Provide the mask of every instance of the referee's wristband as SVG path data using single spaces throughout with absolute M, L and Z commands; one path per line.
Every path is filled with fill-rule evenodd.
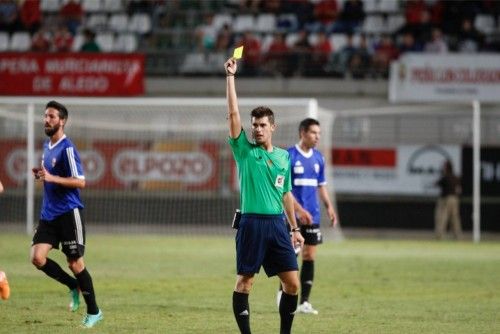
M 300 232 L 300 228 L 298 227 L 294 227 L 296 228 L 292 228 L 291 231 L 294 232 Z

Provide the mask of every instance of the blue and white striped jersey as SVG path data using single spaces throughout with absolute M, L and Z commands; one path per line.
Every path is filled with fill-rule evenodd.
M 44 144 L 44 149 L 42 159 L 43 166 L 50 174 L 62 177 L 71 177 L 84 179 L 83 171 L 79 154 L 76 148 L 69 138 L 64 135 L 58 142 L 52 145 L 48 139 Z M 52 220 L 61 215 L 76 208 L 83 209 L 83 204 L 80 197 L 80 190 L 76 188 L 72 188 L 64 187 L 54 183 L 44 182 L 44 194 L 41 213 L 41 219 L 46 220 Z
M 297 145 L 289 148 L 288 151 L 290 155 L 292 182 L 292 192 L 297 200 L 313 217 L 313 225 L 320 225 L 320 209 L 317 191 L 318 186 L 326 185 L 324 170 L 325 161 L 323 156 L 318 150 L 314 149 L 309 150 L 309 152 L 305 152 Z

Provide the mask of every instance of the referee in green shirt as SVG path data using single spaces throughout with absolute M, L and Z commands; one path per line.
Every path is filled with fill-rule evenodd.
M 294 315 L 297 306 L 298 292 L 300 284 L 298 276 L 298 265 L 293 245 L 303 246 L 304 240 L 297 225 L 294 212 L 294 203 L 291 188 L 290 162 L 288 152 L 272 145 L 272 134 L 276 128 L 273 111 L 266 107 L 257 107 L 251 111 L 252 135 L 254 142 L 249 142 L 242 127 L 235 86 L 235 75 L 238 67 L 235 58 L 230 58 L 224 65 L 226 70 L 227 82 L 226 92 L 228 105 L 229 141 L 238 169 L 241 195 L 240 200 L 242 216 L 236 236 L 237 268 L 237 279 L 233 297 L 233 311 L 241 333 L 251 333 L 249 319 L 250 311 L 248 299 L 255 275 L 262 265 L 268 277 L 278 275 L 284 288 L 279 307 L 281 334 L 290 333 Z M 292 233 L 291 239 L 283 215 L 283 208 L 290 224 Z

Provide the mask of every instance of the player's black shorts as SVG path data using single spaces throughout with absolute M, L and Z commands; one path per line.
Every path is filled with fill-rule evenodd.
M 303 225 L 301 226 L 300 227 L 302 236 L 303 236 L 305 245 L 317 245 L 322 243 L 323 241 L 321 232 L 319 226 L 315 225 Z
M 84 222 L 81 209 L 76 208 L 50 221 L 40 220 L 35 232 L 33 239 L 32 244 L 46 243 L 51 244 L 54 248 L 59 249 L 59 244 L 62 244 L 62 252 L 69 258 L 76 259 L 84 255 L 85 245 L 85 231 Z

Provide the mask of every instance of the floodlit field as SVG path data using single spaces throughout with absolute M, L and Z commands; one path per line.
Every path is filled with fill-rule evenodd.
M 320 312 L 317 316 L 296 315 L 293 333 L 500 333 L 500 243 L 483 243 L 476 245 L 466 242 L 367 240 L 357 239 L 338 243 L 328 242 L 322 245 L 318 253 L 316 278 L 311 301 Z M 232 314 L 231 297 L 235 279 L 234 242 L 230 237 L 119 235 L 90 235 L 86 257 L 89 270 L 93 276 L 99 305 L 104 313 L 105 320 L 90 332 L 98 333 L 237 333 L 237 327 Z M 7 272 L 11 288 L 11 298 L 6 302 L 0 300 L 0 333 L 74 333 L 82 318 L 85 306 L 74 315 L 66 309 L 69 298 L 65 288 L 35 269 L 29 262 L 30 239 L 26 235 L 1 233 L 0 238 L 0 269 Z M 279 321 L 275 299 L 277 278 L 267 279 L 262 272 L 256 280 L 250 299 L 252 333 L 278 333 Z M 52 251 L 52 258 L 64 265 L 64 259 L 59 251 Z

